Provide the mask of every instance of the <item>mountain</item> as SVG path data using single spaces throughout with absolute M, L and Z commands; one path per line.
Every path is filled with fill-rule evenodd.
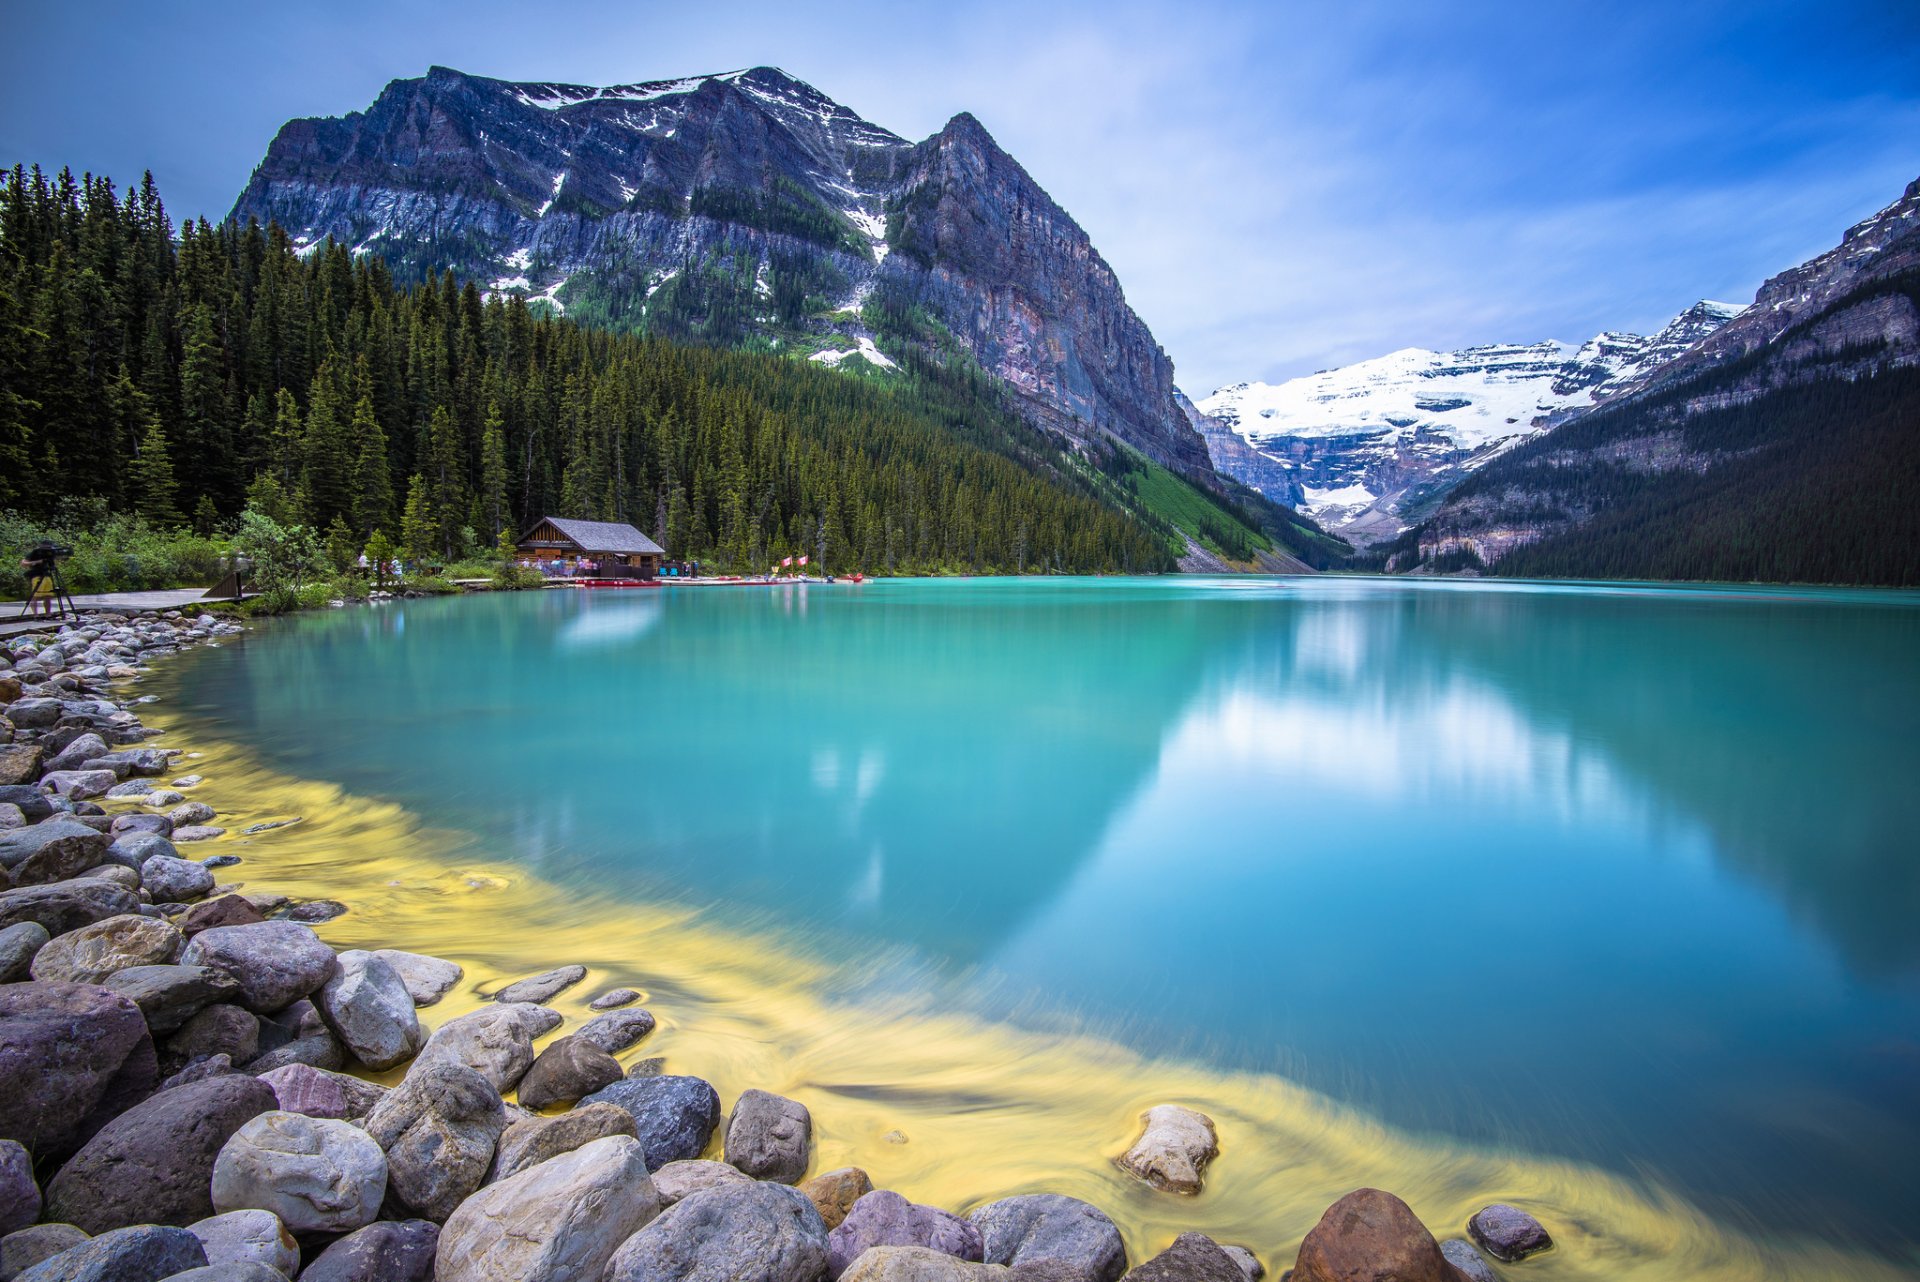
M 1894 203 L 1847 231 L 1838 247 L 1765 282 L 1750 307 L 1673 358 L 1637 374 L 1591 408 L 1489 461 L 1455 489 L 1429 518 L 1375 552 L 1385 568 L 1423 571 L 1492 570 L 1501 574 L 1920 584 L 1920 180 Z
M 1027 422 L 1095 455 L 1117 440 L 1176 473 L 1217 489 L 1206 448 L 1175 402 L 1171 365 L 1085 233 L 970 114 L 957 115 L 935 136 L 914 144 L 870 122 L 774 67 L 608 87 L 497 81 L 436 66 L 423 78 L 392 81 L 365 112 L 288 122 L 277 134 L 230 216 L 281 224 L 307 252 L 329 239 L 384 258 L 402 282 L 449 269 L 498 293 L 528 296 L 585 322 L 719 345 L 805 353 L 820 363 L 877 376 L 893 371 L 909 348 L 957 378 L 976 366 L 999 379 Z
M 1325 528 L 1360 544 L 1394 537 L 1420 512 L 1478 467 L 1531 434 L 1613 397 L 1717 330 L 1742 311 L 1737 305 L 1700 301 L 1650 337 L 1618 332 L 1602 333 L 1576 348 L 1559 342 L 1487 345 L 1444 353 L 1415 348 L 1277 384 L 1241 383 L 1222 388 L 1199 403 L 1200 429 L 1218 469 L 1317 519 Z

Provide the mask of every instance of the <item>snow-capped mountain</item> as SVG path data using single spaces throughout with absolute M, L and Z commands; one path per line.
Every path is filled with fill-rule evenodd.
M 436 66 L 423 78 L 392 81 L 366 111 L 287 122 L 237 201 L 232 218 L 277 222 L 304 252 L 332 240 L 383 259 L 401 280 L 449 270 L 496 293 L 524 295 L 587 321 L 701 342 L 796 351 L 839 369 L 887 372 L 892 364 L 874 340 L 920 343 L 942 362 L 960 356 L 999 376 L 1030 423 L 1090 447 L 1114 437 L 1196 480 L 1214 479 L 1206 450 L 1175 402 L 1171 365 L 1081 227 L 965 112 L 917 144 L 870 122 L 775 67 L 606 87 L 498 81 Z
M 1407 526 L 1407 514 L 1442 494 L 1463 475 L 1518 442 L 1608 398 L 1717 330 L 1744 309 L 1736 305 L 1701 301 L 1650 337 L 1609 331 L 1576 346 L 1556 342 L 1486 345 L 1445 353 L 1413 348 L 1275 385 L 1257 382 L 1225 386 L 1199 402 L 1197 426 L 1207 440 L 1216 466 L 1274 499 L 1309 513 L 1325 527 L 1364 544 L 1392 536 Z

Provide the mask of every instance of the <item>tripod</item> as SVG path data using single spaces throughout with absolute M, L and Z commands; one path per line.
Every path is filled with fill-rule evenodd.
M 34 614 L 36 604 L 42 607 L 40 612 L 51 618 L 71 613 L 77 616 L 79 612 L 60 574 L 57 555 L 50 550 L 32 549 L 22 563 L 26 573 L 26 593 L 20 613 L 22 618 Z

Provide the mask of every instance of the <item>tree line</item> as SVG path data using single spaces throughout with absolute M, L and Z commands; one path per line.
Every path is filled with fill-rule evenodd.
M 160 525 L 226 528 L 248 507 L 313 528 L 333 547 L 361 547 L 374 531 L 448 559 L 470 554 L 548 514 L 632 522 L 676 555 L 747 571 L 799 550 L 832 568 L 901 573 L 956 571 L 1156 571 L 1172 568 L 1165 541 L 1044 466 L 1058 449 L 1018 422 L 995 420 L 990 431 L 954 431 L 978 406 L 948 404 L 937 386 L 849 378 L 791 359 L 588 329 L 514 299 L 488 298 L 447 274 L 402 287 L 381 260 L 330 242 L 297 252 L 281 228 L 171 222 L 150 175 L 122 194 L 108 179 L 17 168 L 0 177 L 0 508 L 50 518 L 64 499 L 92 499 Z

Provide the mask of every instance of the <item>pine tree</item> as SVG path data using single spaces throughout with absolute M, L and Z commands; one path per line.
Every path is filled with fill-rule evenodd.
M 433 554 L 438 535 L 438 528 L 426 479 L 418 472 L 411 479 L 402 519 L 401 534 L 401 551 L 416 570 L 426 565 Z
M 135 511 L 155 526 L 170 528 L 180 525 L 181 517 L 175 503 L 177 485 L 169 457 L 165 434 L 158 423 L 150 421 L 129 468 L 129 487 L 132 493 Z
M 359 444 L 354 469 L 352 512 L 354 529 L 370 531 L 387 523 L 391 518 L 393 495 L 387 448 L 387 438 L 376 417 L 369 397 L 363 394 L 356 404 L 352 422 L 352 434 Z
M 480 447 L 480 485 L 476 500 L 479 530 L 502 530 L 510 523 L 507 505 L 507 468 L 505 446 L 505 425 L 497 404 L 490 404 L 482 432 Z

